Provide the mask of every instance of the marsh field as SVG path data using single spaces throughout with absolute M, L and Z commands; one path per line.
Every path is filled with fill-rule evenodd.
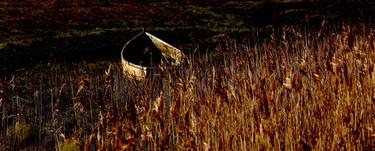
M 123 2 L 118 0 L 98 1 L 59 0 L 45 1 L 38 0 L 26 1 L 0 1 L 0 113 L 1 117 L 0 132 L 0 150 L 229 150 L 374 150 L 375 143 L 375 3 L 368 1 L 272 1 L 233 1 L 215 0 L 202 2 L 196 1 L 163 1 L 157 2 L 149 0 Z M 125 43 L 142 30 L 148 31 L 183 51 L 190 61 L 172 70 L 161 66 L 159 74 L 139 81 L 130 79 L 123 74 L 120 59 L 120 50 Z

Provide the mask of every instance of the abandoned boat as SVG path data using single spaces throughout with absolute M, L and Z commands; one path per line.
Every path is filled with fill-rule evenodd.
M 151 74 L 154 70 L 158 70 L 160 66 L 171 68 L 175 67 L 181 64 L 185 57 L 181 50 L 178 49 L 147 32 L 141 32 L 126 43 L 123 48 L 121 52 L 121 59 L 122 63 L 123 73 L 130 78 L 140 80 Z

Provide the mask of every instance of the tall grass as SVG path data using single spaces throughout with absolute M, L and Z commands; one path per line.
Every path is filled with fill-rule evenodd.
M 70 150 L 78 149 L 113 150 L 162 150 L 167 149 L 190 150 L 370 150 L 375 147 L 375 105 L 375 37 L 373 29 L 344 25 L 337 30 L 323 28 L 316 32 L 309 31 L 305 28 L 285 27 L 275 34 L 271 34 L 269 39 L 251 45 L 245 41 L 228 40 L 228 47 L 223 47 L 217 51 L 190 57 L 191 64 L 186 64 L 176 70 L 161 69 L 159 76 L 153 76 L 143 81 L 133 81 L 125 78 L 121 73 L 118 63 L 103 62 L 94 64 L 86 63 L 75 65 L 51 65 L 33 68 L 29 71 L 20 71 L 13 76 L 4 76 L 1 83 L 2 133 L 1 147 L 5 150 L 22 147 Z M 34 134 L 17 133 L 17 123 L 36 129 Z M 37 140 L 32 143 L 27 143 L 27 136 Z

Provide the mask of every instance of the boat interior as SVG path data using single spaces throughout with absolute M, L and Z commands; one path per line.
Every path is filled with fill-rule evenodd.
M 128 44 L 125 48 L 123 54 L 124 59 L 134 64 L 139 65 L 146 67 L 154 67 L 160 65 L 161 61 L 161 56 L 162 56 L 160 51 L 144 32 L 135 38 L 131 41 Z

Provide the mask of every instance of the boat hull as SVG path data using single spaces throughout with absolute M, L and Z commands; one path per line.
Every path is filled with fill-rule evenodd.
M 141 32 L 126 43 L 123 48 L 121 52 L 121 58 L 123 73 L 130 78 L 138 80 L 142 80 L 152 73 L 153 70 L 157 70 L 161 67 L 168 68 L 176 68 L 182 63 L 185 58 L 185 56 L 182 51 L 176 48 L 162 40 L 151 34 L 147 32 Z

